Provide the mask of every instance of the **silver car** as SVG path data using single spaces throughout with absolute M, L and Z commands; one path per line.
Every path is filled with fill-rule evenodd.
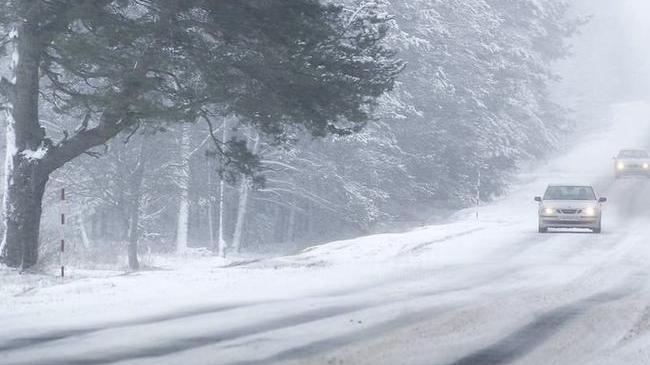
M 650 155 L 644 150 L 627 149 L 629 150 L 621 150 L 615 158 L 614 156 L 614 171 L 616 179 L 627 176 L 633 176 L 650 177 Z
M 539 203 L 538 215 L 539 219 L 539 233 L 547 233 L 549 228 L 583 228 L 592 230 L 595 233 L 600 233 L 602 225 L 602 204 L 608 200 L 603 197 L 597 198 L 596 194 L 592 186 L 586 185 L 549 185 L 543 197 L 535 197 L 535 201 Z

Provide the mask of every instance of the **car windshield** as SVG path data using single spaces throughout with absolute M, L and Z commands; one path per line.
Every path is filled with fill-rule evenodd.
M 621 158 L 648 158 L 649 156 L 647 152 L 642 150 L 622 150 L 624 151 L 620 151 L 618 157 Z
M 595 194 L 591 186 L 551 186 L 547 188 L 544 196 L 544 200 L 595 200 Z

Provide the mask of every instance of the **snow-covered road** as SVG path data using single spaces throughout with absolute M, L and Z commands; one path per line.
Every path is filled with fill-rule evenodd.
M 0 364 L 66 365 L 85 364 L 420 364 L 462 365 L 507 364 L 650 364 L 650 181 L 635 179 L 613 181 L 611 156 L 621 147 L 647 146 L 650 133 L 650 108 L 644 102 L 612 106 L 605 128 L 597 133 L 588 133 L 560 156 L 524 175 L 508 197 L 480 209 L 480 222 L 475 221 L 473 210 L 461 212 L 448 224 L 421 228 L 407 233 L 378 235 L 320 246 L 297 255 L 227 266 L 210 258 L 167 260 L 165 270 L 128 275 L 78 279 L 60 283 L 47 279 L 40 284 L 32 278 L 18 278 L 5 270 L 0 276 Z M 604 234 L 598 235 L 579 232 L 536 234 L 536 207 L 532 196 L 540 195 L 548 182 L 593 182 L 601 194 L 610 198 L 604 217 Z

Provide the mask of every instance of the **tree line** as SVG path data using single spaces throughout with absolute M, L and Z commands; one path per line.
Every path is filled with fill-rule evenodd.
M 389 228 L 401 221 L 422 221 L 436 209 L 457 209 L 475 200 L 478 174 L 482 175 L 482 200 L 502 193 L 520 161 L 541 156 L 554 148 L 570 124 L 564 109 L 549 98 L 553 62 L 569 54 L 566 42 L 580 23 L 568 16 L 568 4 L 556 0 L 346 1 L 324 4 L 317 1 L 105 1 L 4 1 L 1 22 L 6 58 L 15 60 L 8 77 L 2 80 L 8 139 L 2 260 L 9 266 L 28 268 L 37 262 L 38 253 L 53 251 L 56 190 L 65 185 L 71 193 L 75 239 L 90 253 L 128 252 L 130 267 L 138 268 L 138 249 L 185 252 L 189 247 L 206 247 L 221 255 L 229 251 L 305 245 Z M 42 215 L 44 235 L 38 235 Z

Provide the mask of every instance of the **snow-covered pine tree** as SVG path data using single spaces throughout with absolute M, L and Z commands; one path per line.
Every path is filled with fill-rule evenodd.
M 436 1 L 428 0 L 382 1 L 384 8 L 394 16 L 395 35 L 391 38 L 408 65 L 391 100 L 399 112 L 386 114 L 387 120 L 392 120 L 399 143 L 408 156 L 407 167 L 422 188 L 416 191 L 423 194 L 417 200 L 429 204 L 444 201 L 456 206 L 464 206 L 474 194 L 474 187 L 479 169 L 485 179 L 484 199 L 501 192 L 507 184 L 509 174 L 516 169 L 517 163 L 526 158 L 537 157 L 555 147 L 562 128 L 567 122 L 565 110 L 551 101 L 547 87 L 553 78 L 552 63 L 568 54 L 567 40 L 580 22 L 567 16 L 567 3 L 554 0 L 533 1 L 469 0 Z
M 321 4 L 315 0 L 218 2 L 199 0 L 110 1 L 7 1 L 3 3 L 2 29 L 11 28 L 15 63 L 12 79 L 3 79 L 1 88 L 7 110 L 9 146 L 7 156 L 7 184 L 5 188 L 5 227 L 1 261 L 12 267 L 30 267 L 37 262 L 42 197 L 50 174 L 65 164 L 126 130 L 136 129 L 144 123 L 194 121 L 203 107 L 216 104 L 227 113 L 237 115 L 266 134 L 282 139 L 284 124 L 302 125 L 315 136 L 351 133 L 367 121 L 369 106 L 390 87 L 403 66 L 382 42 L 386 34 L 382 19 L 370 16 L 348 21 L 339 6 Z M 56 141 L 46 133 L 39 118 L 40 94 L 58 113 L 81 120 L 77 129 Z

